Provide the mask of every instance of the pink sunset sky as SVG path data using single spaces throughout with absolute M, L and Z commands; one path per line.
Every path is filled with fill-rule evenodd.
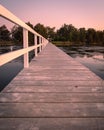
M 0 4 L 7 8 L 8 9 L 18 17 L 25 22 L 29 22 L 35 25 L 38 23 L 44 24 L 45 26 L 56 27 L 56 29 L 60 28 L 64 23 L 69 24 L 71 24 L 77 28 L 85 27 L 86 29 L 89 28 L 93 28 L 97 30 L 104 30 L 104 0 L 0 0 Z M 0 26 L 6 22 L 3 18 L 0 18 Z M 10 26 L 9 22 L 8 24 L 7 22 L 8 26 Z

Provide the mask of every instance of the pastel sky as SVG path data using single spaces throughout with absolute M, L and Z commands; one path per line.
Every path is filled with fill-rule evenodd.
M 56 27 L 56 29 L 60 28 L 64 23 L 73 25 L 77 28 L 84 27 L 87 29 L 88 28 L 94 28 L 98 30 L 104 30 L 104 0 L 0 0 L 0 4 L 7 8 L 8 9 L 22 20 L 25 22 L 29 22 L 28 21 L 34 25 L 38 23 L 44 24 L 45 26 Z M 2 23 L 2 19 L 0 17 L 0 24 Z

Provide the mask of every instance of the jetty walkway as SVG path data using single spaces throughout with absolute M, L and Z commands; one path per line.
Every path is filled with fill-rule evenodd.
M 11 82 L 0 94 L 0 130 L 104 130 L 104 81 L 97 76 L 87 68 L 81 64 L 76 61 L 61 50 L 50 43 L 49 43 L 38 56 L 31 61 L 29 68 L 24 68 Z

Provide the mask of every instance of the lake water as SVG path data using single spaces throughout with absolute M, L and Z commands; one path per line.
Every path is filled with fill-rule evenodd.
M 7 86 L 8 83 L 20 72 L 23 68 L 23 56 L 22 56 L 18 58 L 17 58 L 14 60 L 13 60 L 10 62 L 0 67 L 0 91 L 2 91 L 5 86 Z M 19 46 L 13 46 L 11 47 L 0 47 L 0 54 L 6 53 L 12 51 L 17 50 L 23 48 Z M 34 56 L 34 55 L 33 51 L 29 53 L 29 60 L 31 60 Z
M 103 79 L 104 79 L 104 47 L 92 46 L 94 47 L 88 47 L 84 46 L 80 47 L 76 47 L 72 46 L 74 47 L 62 47 L 60 48 L 64 51 L 69 55 L 79 62 L 83 64 L 83 65 L 87 67 L 97 75 Z
M 20 57 L 16 59 L 0 67 L 0 91 L 15 77 L 23 68 L 23 62 L 22 57 Z

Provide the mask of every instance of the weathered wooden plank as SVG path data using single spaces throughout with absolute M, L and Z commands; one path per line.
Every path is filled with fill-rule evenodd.
M 54 75 L 58 74 L 65 75 L 67 76 L 72 75 L 72 76 L 76 74 L 77 75 L 81 76 L 82 75 L 95 76 L 97 76 L 93 73 L 92 75 L 88 70 L 83 70 L 83 71 L 78 69 L 72 70 L 74 69 L 69 69 L 70 72 L 69 73 L 67 69 L 61 70 L 53 69 L 55 70 L 51 69 L 53 70 L 49 69 L 45 70 L 46 69 L 36 71 L 34 70 L 35 68 L 34 69 L 26 71 L 22 71 L 24 72 L 18 74 L 18 76 L 30 76 L 34 75 L 32 76 L 39 75 L 39 72 L 41 72 L 41 75 L 45 74 L 46 75 L 50 75 L 50 74 Z
M 21 118 L 23 119 L 19 118 L 0 118 L 0 130 L 103 130 L 104 128 L 104 119 L 102 118 Z
M 0 94 L 0 103 L 22 103 L 20 102 L 25 103 L 45 103 L 43 102 L 52 103 L 104 103 L 104 93 L 66 93 L 68 92 L 62 93 L 64 92 L 56 93 L 49 92 L 47 93 L 43 92 L 39 93 L 28 92 L 26 93 L 4 93 Z
M 11 81 L 11 82 L 8 86 L 8 87 L 11 86 L 19 85 L 19 86 L 23 85 L 24 86 L 28 86 L 26 85 L 31 86 L 31 85 L 34 86 L 32 85 L 37 86 L 65 86 L 63 87 L 68 86 L 83 86 L 81 87 L 86 86 L 84 87 L 89 86 L 102 86 L 103 88 L 104 84 L 104 81 L 102 81 L 96 80 L 96 83 L 95 80 L 90 81 L 85 80 L 87 81 L 79 80 L 75 82 L 71 81 L 66 80 L 68 81 L 64 80 L 66 81 L 63 80 L 63 81 L 56 80 L 58 81 L 54 80 L 49 81 L 45 80 L 31 80 L 31 79 L 28 81 L 24 80 L 26 81 L 23 80 L 19 81 L 20 80 L 13 79 L 13 81 Z
M 30 67 L 32 68 L 25 69 L 20 73 L 19 74 L 19 75 L 23 75 L 25 73 L 36 73 L 42 71 L 50 71 L 51 70 L 52 72 L 52 69 L 55 73 L 55 71 L 62 72 L 66 71 L 69 72 L 67 71 L 75 72 L 76 70 L 77 74 L 79 72 L 83 73 L 82 72 L 88 73 L 92 74 L 89 72 L 89 69 L 83 67 L 77 66 L 78 67 L 72 66 L 68 67 L 70 66 L 62 66 L 61 69 L 57 66 L 49 67 L 51 66 L 36 66 L 34 67 Z M 35 70 L 34 71 L 34 69 L 35 69 Z M 94 73 L 93 72 L 93 74 L 94 74 Z
M 34 117 L 41 118 L 48 117 L 53 118 L 51 117 L 64 118 L 64 117 L 71 118 L 81 118 L 79 117 L 86 118 L 98 118 L 96 117 L 104 118 L 104 103 L 0 103 L 0 118 L 4 118 L 2 117 L 9 118 L 19 118 L 19 117 L 23 118 L 27 117 L 32 118 L 30 117 L 36 118 Z
M 97 85 L 96 86 L 92 85 L 83 85 L 85 86 L 72 85 L 64 86 L 64 89 L 62 85 L 60 86 L 52 86 L 54 85 L 46 86 L 48 85 L 44 86 L 38 86 L 32 84 L 28 85 L 24 84 L 26 85 L 22 84 L 24 85 L 21 84 L 21 85 L 12 84 L 10 85 L 3 90 L 2 92 L 6 92 L 11 93 L 9 92 L 14 93 L 12 92 L 16 93 L 31 92 L 29 93 L 34 92 L 59 92 L 57 93 L 64 92 L 71 92 L 69 93 L 77 92 L 75 93 L 83 92 L 81 93 L 85 92 L 96 93 L 94 92 L 104 93 L 104 87 Z M 39 84 L 41 85 L 41 83 Z
M 63 81 L 67 80 L 65 81 L 69 80 L 67 81 L 71 80 L 69 81 L 75 81 L 80 80 L 87 81 L 85 80 L 90 81 L 95 80 L 95 81 L 99 79 L 98 77 L 83 75 L 84 74 L 80 75 L 80 76 L 75 74 L 71 75 L 64 75 L 66 76 L 59 74 L 61 75 L 53 75 L 49 74 L 51 75 L 40 75 L 30 76 L 26 76 L 22 77 L 24 76 L 19 76 L 14 79 L 21 81 L 22 80 L 26 81 L 24 80 L 49 80 L 47 81 L 54 80 L 59 80 L 60 81 L 65 80 Z

